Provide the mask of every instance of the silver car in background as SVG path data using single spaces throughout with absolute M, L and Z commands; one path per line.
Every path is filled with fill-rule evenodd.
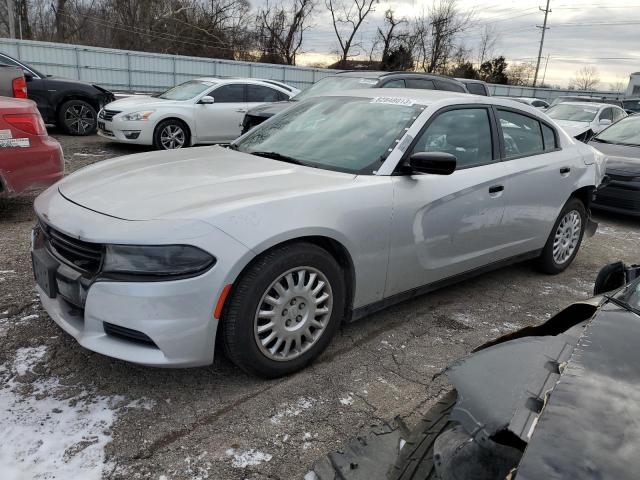
M 368 90 L 337 93 L 300 102 L 236 140 L 230 148 L 206 147 L 167 152 L 149 152 L 102 162 L 81 170 L 44 192 L 34 203 L 39 222 L 35 229 L 32 254 L 40 298 L 50 317 L 88 349 L 120 359 L 153 366 L 192 366 L 212 363 L 217 335 L 230 358 L 245 371 L 267 377 L 282 376 L 304 367 L 325 349 L 341 321 L 360 318 L 391 304 L 511 262 L 535 258 L 543 271 L 557 274 L 568 267 L 576 255 L 588 223 L 590 198 L 603 177 L 603 158 L 595 149 L 573 140 L 537 109 L 503 99 L 429 90 Z

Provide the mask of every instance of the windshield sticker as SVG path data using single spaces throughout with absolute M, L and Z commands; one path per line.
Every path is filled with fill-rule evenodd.
M 365 78 L 361 78 L 358 83 L 370 85 L 374 85 L 378 83 L 378 80 L 367 79 Z
M 30 147 L 30 138 L 17 138 L 15 139 L 0 139 L 0 148 L 15 148 L 17 147 L 22 148 L 26 148 Z
M 405 106 L 412 106 L 416 103 L 413 100 L 399 97 L 376 97 L 371 100 L 371 102 L 369 103 L 387 104 Z
M 398 145 L 398 149 L 403 152 L 405 151 L 412 142 L 413 141 L 413 137 L 412 136 L 407 134 Z
M 12 139 L 12 135 L 11 130 L 7 129 L 3 129 L 1 130 L 0 131 L 0 140 Z

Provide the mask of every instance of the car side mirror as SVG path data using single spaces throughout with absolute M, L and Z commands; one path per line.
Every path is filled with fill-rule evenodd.
M 602 126 L 608 126 L 612 124 L 612 121 L 608 119 L 602 119 L 599 121 L 599 125 Z
M 199 103 L 204 104 L 211 104 L 215 103 L 214 97 L 210 96 L 207 95 L 207 96 L 202 97 Z
M 419 152 L 411 155 L 409 159 L 409 166 L 412 171 L 421 173 L 439 175 L 450 175 L 456 170 L 457 162 L 457 158 L 452 154 L 441 152 Z
M 25 78 L 26 81 L 30 81 L 34 79 L 34 77 L 32 73 L 25 70 L 23 70 L 23 74 Z
M 615 290 L 623 287 L 640 276 L 640 265 L 633 265 L 628 267 L 622 262 L 616 262 L 604 266 L 599 272 L 596 278 L 594 286 L 594 295 L 598 295 Z

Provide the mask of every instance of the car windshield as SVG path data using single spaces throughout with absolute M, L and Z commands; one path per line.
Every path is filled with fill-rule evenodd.
M 408 99 L 381 97 L 372 98 L 350 97 L 320 97 L 308 100 L 285 111 L 268 122 L 263 123 L 232 147 L 239 151 L 318 168 L 343 172 L 369 174 L 377 169 L 398 140 L 424 107 L 415 104 Z
M 640 99 L 636 99 L 632 100 L 627 100 L 623 101 L 623 107 L 624 109 L 636 112 L 640 112 Z
M 344 90 L 371 88 L 375 86 L 379 81 L 375 78 L 368 78 L 341 76 L 330 76 L 320 80 L 307 89 L 299 93 L 293 97 L 293 100 L 301 100 L 339 91 Z
M 597 141 L 616 144 L 640 146 L 640 116 L 630 116 L 621 120 L 603 131 L 594 138 Z
M 215 82 L 192 80 L 176 86 L 159 95 L 159 98 L 170 100 L 175 100 L 180 101 L 189 100 L 194 98 L 208 89 L 216 85 Z
M 562 103 L 547 109 L 546 114 L 553 119 L 557 120 L 561 120 L 583 122 L 592 122 L 598 111 L 598 107 L 593 107 L 581 105 Z

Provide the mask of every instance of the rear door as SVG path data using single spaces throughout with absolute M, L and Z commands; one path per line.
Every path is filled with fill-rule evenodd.
M 580 176 L 586 167 L 572 149 L 561 150 L 557 133 L 552 126 L 520 111 L 500 107 L 495 109 L 501 132 L 503 163 L 508 171 L 508 179 L 505 185 L 505 213 L 503 221 L 505 240 L 508 244 L 506 252 L 511 256 L 533 251 L 543 247 L 561 209 L 573 191 L 574 179 Z
M 214 104 L 205 104 L 199 103 L 195 105 L 195 121 L 198 140 L 202 142 L 210 142 L 229 143 L 240 135 L 240 125 L 247 108 L 245 97 L 246 84 L 238 83 L 220 85 L 206 95 L 214 98 Z
M 451 153 L 457 157 L 457 170 L 449 176 L 421 174 L 391 176 L 394 183 L 394 211 L 391 229 L 391 244 L 388 278 L 385 296 L 389 296 L 484 266 L 502 258 L 502 241 L 501 222 L 504 211 L 503 193 L 506 180 L 505 166 L 500 162 L 495 121 L 490 106 L 466 106 L 447 107 L 434 115 L 406 155 L 422 151 Z

